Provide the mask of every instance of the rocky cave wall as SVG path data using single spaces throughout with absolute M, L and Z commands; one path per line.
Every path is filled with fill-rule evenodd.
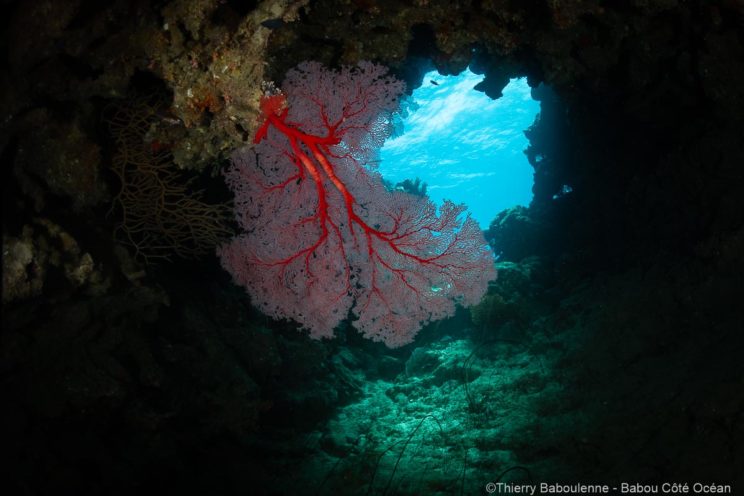
M 317 60 L 333 66 L 368 59 L 384 63 L 407 82 L 410 91 L 419 84 L 423 72 L 433 67 L 445 74 L 456 74 L 468 66 L 487 75 L 479 89 L 496 98 L 510 77 L 527 75 L 531 84 L 547 83 L 558 95 L 557 101 L 545 103 L 541 121 L 531 132 L 531 160 L 536 170 L 534 215 L 545 216 L 543 226 L 578 231 L 565 237 L 575 241 L 602 238 L 606 249 L 632 251 L 635 257 L 651 239 L 668 248 L 688 246 L 719 228 L 737 227 L 736 170 L 742 103 L 742 41 L 742 8 L 739 2 L 595 2 L 591 1 L 479 2 L 270 1 L 254 3 L 183 0 L 179 2 L 103 3 L 65 2 L 54 7 L 38 2 L 12 4 L 5 28 L 6 61 L 3 136 L 6 211 L 41 211 L 48 201 L 77 212 L 109 205 L 118 186 L 105 167 L 111 159 L 111 140 L 101 122 L 107 105 L 131 98 L 133 93 L 162 92 L 163 107 L 146 138 L 166 145 L 177 168 L 214 171 L 232 149 L 249 142 L 254 131 L 257 101 L 262 80 L 280 81 L 286 70 L 302 60 Z M 566 205 L 551 201 L 565 183 L 574 190 Z M 724 225 L 709 226 L 712 211 Z

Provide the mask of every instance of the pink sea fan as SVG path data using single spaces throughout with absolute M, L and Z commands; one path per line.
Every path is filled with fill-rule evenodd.
M 232 274 L 236 283 L 244 286 L 258 308 L 274 318 L 290 318 L 302 324 L 314 338 L 331 337 L 337 324 L 353 313 L 353 325 L 367 337 L 395 348 L 411 342 L 423 324 L 452 315 L 456 304 L 471 305 L 479 301 L 496 275 L 493 256 L 476 222 L 463 213 L 466 207 L 447 202 L 438 209 L 428 198 L 386 189 L 380 176 L 369 164 L 392 131 L 391 119 L 398 107 L 404 84 L 388 75 L 384 67 L 366 61 L 334 72 L 315 62 L 305 62 L 288 72 L 280 93 L 268 94 L 262 100 L 263 121 L 255 137 L 256 146 L 235 151 L 225 179 L 235 194 L 235 214 L 244 232 L 218 250 L 224 268 Z

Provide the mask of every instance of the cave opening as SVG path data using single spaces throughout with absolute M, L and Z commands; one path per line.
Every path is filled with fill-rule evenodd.
M 396 134 L 386 142 L 381 151 L 379 169 L 385 180 L 395 187 L 418 194 L 427 194 L 437 205 L 446 200 L 467 204 L 469 213 L 485 230 L 500 211 L 516 206 L 529 206 L 533 197 L 534 171 L 525 153 L 529 143 L 524 131 L 532 126 L 540 109 L 540 104 L 532 95 L 532 91 L 525 78 L 511 78 L 503 91 L 503 96 L 494 99 L 474 89 L 484 77 L 467 69 L 456 76 L 444 76 L 433 70 L 423 75 L 423 82 L 404 103 L 404 116 Z

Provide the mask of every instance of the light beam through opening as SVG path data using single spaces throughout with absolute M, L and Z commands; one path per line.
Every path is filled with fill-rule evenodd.
M 523 132 L 534 122 L 540 103 L 531 98 L 531 92 L 525 78 L 512 79 L 503 91 L 503 96 L 495 100 L 472 88 L 484 78 L 467 70 L 457 76 L 443 76 L 434 71 L 425 74 L 423 85 L 414 91 L 408 117 L 404 120 L 402 134 L 387 140 L 381 151 L 380 171 L 386 181 L 395 184 L 418 178 L 427 185 L 427 193 L 436 204 L 440 204 L 446 199 L 466 204 L 474 219 L 485 229 L 500 211 L 518 205 L 528 206 L 532 199 L 533 170 L 524 153 L 529 143 Z

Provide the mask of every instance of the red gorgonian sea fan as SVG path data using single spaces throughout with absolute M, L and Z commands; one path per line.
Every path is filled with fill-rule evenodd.
M 334 72 L 315 62 L 305 62 L 288 72 L 280 92 L 268 92 L 261 100 L 262 124 L 255 136 L 256 147 L 239 149 L 232 157 L 232 166 L 226 171 L 226 181 L 235 194 L 235 215 L 244 232 L 217 250 L 224 268 L 246 289 L 259 309 L 275 318 L 290 318 L 302 324 L 314 338 L 331 337 L 337 324 L 353 313 L 353 325 L 367 337 L 395 348 L 411 342 L 423 324 L 452 315 L 457 303 L 467 306 L 479 302 L 496 275 L 492 253 L 477 223 L 464 213 L 465 206 L 446 202 L 438 209 L 428 198 L 387 189 L 371 163 L 392 129 L 391 118 L 399 109 L 399 97 L 404 89 L 403 83 L 388 75 L 386 68 L 366 61 Z

